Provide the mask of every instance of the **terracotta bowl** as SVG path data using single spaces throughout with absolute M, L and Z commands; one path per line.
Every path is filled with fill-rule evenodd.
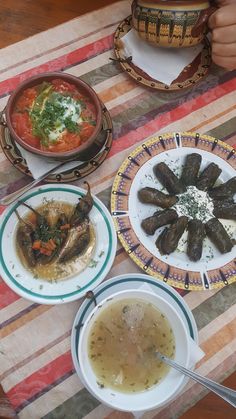
M 34 76 L 21 83 L 14 91 L 8 100 L 5 112 L 7 126 L 14 141 L 28 151 L 38 155 L 53 159 L 64 160 L 70 159 L 74 157 L 78 157 L 88 150 L 92 150 L 93 144 L 95 141 L 102 128 L 102 111 L 101 104 L 97 95 L 93 89 L 86 83 L 77 77 L 61 72 L 52 72 L 48 73 L 45 73 Z M 96 115 L 96 125 L 92 134 L 86 141 L 78 147 L 68 151 L 60 152 L 42 151 L 26 143 L 15 131 L 11 121 L 11 117 L 17 100 L 24 90 L 39 84 L 45 81 L 49 81 L 59 78 L 77 87 L 79 92 L 89 98 L 95 107 Z

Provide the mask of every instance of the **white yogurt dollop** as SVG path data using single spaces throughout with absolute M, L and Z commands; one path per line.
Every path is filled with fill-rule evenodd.
M 178 201 L 173 207 L 177 213 L 179 217 L 182 216 L 186 216 L 190 219 L 197 219 L 203 222 L 207 222 L 210 219 L 214 217 L 213 213 L 214 207 L 213 201 L 210 197 L 207 192 L 199 190 L 196 186 L 188 186 L 186 192 L 178 196 Z

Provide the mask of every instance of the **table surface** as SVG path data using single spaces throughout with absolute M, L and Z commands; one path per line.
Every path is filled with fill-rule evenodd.
M 9 87 L 18 75 L 36 68 L 37 72 L 42 71 L 42 65 L 49 60 L 58 69 L 62 69 L 61 57 L 86 45 L 100 39 L 107 41 L 106 51 L 97 50 L 95 55 L 101 68 L 109 73 L 95 72 L 95 65 L 90 57 L 87 65 L 81 62 L 67 71 L 80 76 L 90 77 L 89 81 L 106 104 L 114 120 L 114 135 L 116 140 L 120 140 L 119 124 L 128 106 L 134 106 L 135 97 L 145 99 L 147 94 L 144 88 L 138 86 L 125 75 L 118 66 L 109 63 L 109 56 L 112 56 L 112 34 L 121 19 L 129 14 L 130 2 L 125 2 L 94 15 L 92 20 L 87 17 L 74 21 L 1 51 L 0 77 L 0 90 L 2 85 L 0 100 L 0 110 L 7 101 Z M 177 130 L 196 129 L 203 134 L 207 132 L 220 138 L 224 137 L 231 144 L 236 143 L 235 133 L 233 129 L 236 117 L 235 106 L 235 73 L 226 74 L 220 70 L 212 69 L 206 81 L 180 97 L 170 96 L 166 99 L 153 92 L 157 100 L 157 109 L 168 102 L 176 108 L 185 102 L 189 112 L 174 119 L 169 109 L 165 110 L 164 124 L 157 121 L 157 128 L 162 132 Z M 235 306 L 230 305 L 212 315 L 207 314 L 207 304 L 211 307 L 220 303 L 227 304 L 227 294 L 235 292 L 235 285 L 230 286 L 218 291 L 196 293 L 192 292 L 184 297 L 194 314 L 199 328 L 200 343 L 207 355 L 198 366 L 198 371 L 220 381 L 230 374 L 223 384 L 233 387 L 235 383 L 235 373 L 231 375 L 235 362 Z M 36 2 L 29 2 L 13 0 L 2 0 L 0 7 L 1 24 L 0 33 L 0 47 L 4 47 L 89 11 L 115 2 L 107 0 L 90 1 L 88 5 L 83 2 L 43 0 Z M 4 389 L 18 412 L 19 417 L 25 418 L 48 417 L 84 417 L 79 415 L 75 416 L 63 416 L 63 410 L 57 407 L 70 397 L 71 405 L 82 396 L 83 389 L 74 373 L 64 384 L 51 385 L 45 396 L 45 390 L 34 394 L 34 400 L 19 409 L 19 401 L 16 396 L 16 390 L 22 390 L 29 373 L 32 379 L 33 372 L 37 375 L 37 361 L 41 368 L 49 365 L 50 354 L 43 348 L 37 348 L 40 353 L 37 360 L 26 364 L 32 372 L 25 372 L 25 358 L 21 353 L 20 366 L 9 356 L 12 368 L 10 372 L 0 368 L 0 375 Z M 4 321 L 1 325 L 1 345 L 8 347 L 9 343 L 15 344 L 19 343 L 12 332 L 20 332 L 24 327 L 29 329 L 26 334 L 30 333 L 30 323 L 35 327 L 43 325 L 43 310 L 39 307 L 30 308 L 30 303 L 20 299 L 0 281 L 2 298 L 1 313 Z M 192 383 L 185 394 L 191 396 L 188 402 L 183 398 L 177 403 L 170 405 L 168 411 L 163 412 L 161 417 L 202 418 L 221 418 L 224 414 L 233 419 L 233 409 L 214 395 L 209 395 L 196 403 L 206 392 Z M 124 152 L 118 147 L 116 166 L 110 160 L 96 172 L 102 179 L 100 187 L 95 180 L 96 176 L 90 176 L 93 188 L 100 198 L 106 202 L 107 197 L 102 192 L 103 188 L 109 191 L 113 178 L 106 179 L 106 168 L 112 175 L 134 144 L 129 144 Z M 20 174 L 1 154 L 0 185 L 0 193 L 3 195 L 27 182 L 28 178 Z M 127 418 L 131 415 L 120 414 L 93 404 L 85 417 Z M 122 253 L 117 258 L 110 277 L 120 272 L 137 271 L 132 262 Z M 14 417 L 14 412 L 4 396 L 0 394 L 0 417 Z M 63 356 L 68 348 L 69 335 L 60 341 L 66 346 L 62 349 L 57 343 L 54 355 Z M 66 321 L 71 322 L 79 304 L 71 304 L 71 308 L 66 315 Z M 30 351 L 29 341 L 25 341 L 25 351 Z M 2 350 L 0 364 L 7 360 Z M 154 414 L 143 417 L 160 417 Z M 136 129 L 132 125 L 130 134 Z M 195 406 L 191 408 L 191 397 Z M 207 91 L 208 100 L 203 94 Z M 51 315 L 55 315 L 51 307 Z M 137 138 L 137 143 L 143 139 Z M 64 393 L 61 399 L 60 392 Z M 202 106 L 197 106 L 198 101 Z

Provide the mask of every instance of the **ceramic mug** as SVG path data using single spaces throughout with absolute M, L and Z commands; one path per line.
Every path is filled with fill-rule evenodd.
M 148 1 L 142 0 L 134 0 L 132 4 L 132 25 L 142 39 L 157 46 L 178 48 L 183 47 L 190 47 L 199 44 L 202 40 L 207 31 L 207 22 L 210 15 L 215 11 L 215 7 L 211 5 L 214 2 L 205 0 L 152 0 Z

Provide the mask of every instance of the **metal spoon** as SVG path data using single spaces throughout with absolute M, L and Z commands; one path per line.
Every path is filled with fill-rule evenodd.
M 58 165 L 50 169 L 50 170 L 43 174 L 38 178 L 29 183 L 16 191 L 0 199 L 0 205 L 4 205 L 5 206 L 10 204 L 14 202 L 25 193 L 35 186 L 44 179 L 51 174 L 52 174 L 57 170 L 61 168 L 65 165 L 70 162 L 75 161 L 75 158 L 61 162 L 61 160 Z M 105 141 L 104 138 L 99 139 L 94 144 L 94 149 L 96 150 L 95 146 L 100 147 L 99 150 L 89 157 L 89 159 L 85 159 L 78 161 L 78 165 L 80 162 L 80 165 L 76 166 L 77 171 L 83 163 L 87 163 L 95 158 L 97 158 L 104 150 L 105 145 Z
M 64 161 L 60 161 L 58 165 L 52 168 L 38 178 L 29 183 L 16 191 L 0 199 L 0 204 L 5 206 L 10 204 L 14 202 L 25 193 L 42 181 L 48 176 L 53 173 L 57 170 L 60 169 L 69 162 L 76 161 L 75 157 Z M 80 165 L 76 166 L 77 171 L 80 167 L 80 166 L 93 160 L 99 156 L 104 150 L 106 142 L 107 131 L 109 128 L 107 121 L 104 118 L 103 123 L 103 130 L 98 136 L 98 137 L 88 151 L 87 149 L 87 154 L 89 151 L 89 158 L 83 158 L 77 163 Z M 5 120 L 4 122 L 3 116 L 5 109 L 0 112 L 0 124 L 6 126 Z
M 180 372 L 196 381 L 216 394 L 234 407 L 236 407 L 236 391 L 219 384 L 188 369 L 180 365 L 174 361 L 163 355 L 160 352 L 156 351 L 156 353 L 157 357 L 161 359 L 162 361 Z
M 68 161 L 60 162 L 59 164 L 43 174 L 39 177 L 21 188 L 14 192 L 9 194 L 1 199 L 0 200 L 0 205 L 8 205 L 14 202 L 26 192 L 35 186 L 41 181 L 43 180 L 49 175 L 53 173 L 57 170 L 62 167 L 71 160 L 66 160 Z

